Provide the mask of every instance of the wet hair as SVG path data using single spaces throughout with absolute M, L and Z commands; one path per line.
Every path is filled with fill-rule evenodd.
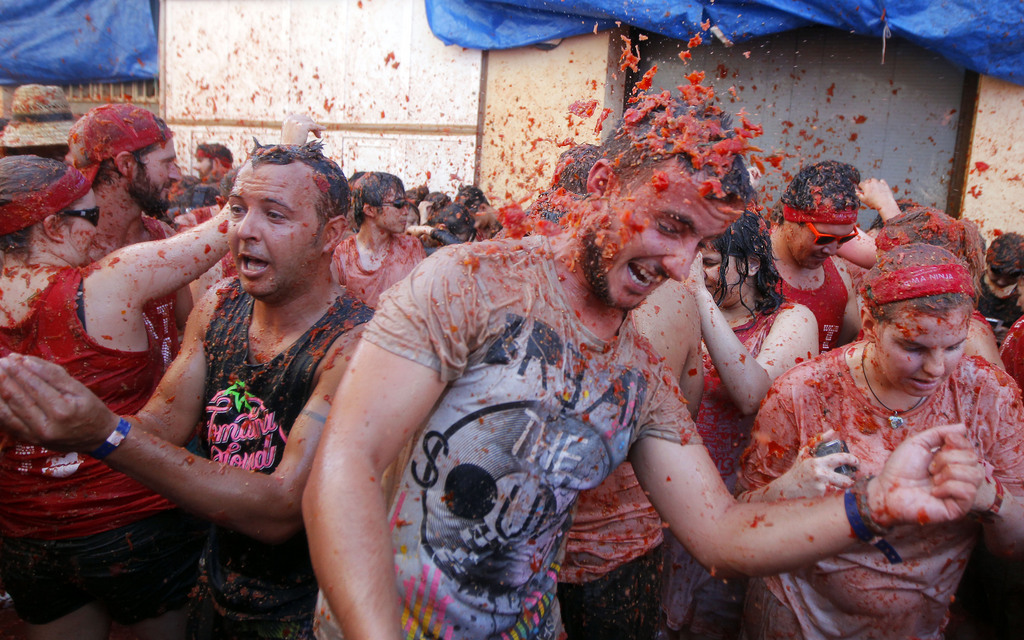
M 429 192 L 429 189 L 426 184 L 423 184 L 406 190 L 406 199 L 410 201 L 413 206 L 416 207 L 425 199 Z
M 583 199 L 588 195 L 587 184 L 590 171 L 595 163 L 602 157 L 602 151 L 598 146 L 587 144 L 581 144 L 572 147 L 561 154 L 555 169 L 551 188 L 539 194 L 529 209 L 529 214 L 557 224 L 568 212 L 567 207 L 571 201 Z
M 230 170 L 223 176 L 218 185 L 220 196 L 226 200 L 229 197 L 234 185 L 239 170 L 238 166 Z
M 234 158 L 232 152 L 227 147 L 222 144 L 216 143 L 204 143 L 197 146 L 197 155 L 201 152 L 206 156 L 217 160 L 226 167 L 230 167 L 234 163 Z
M 749 202 L 756 196 L 742 155 L 747 148 L 745 139 L 760 134 L 760 128 L 750 125 L 741 115 L 741 126 L 734 128 L 728 118 L 710 97 L 694 97 L 694 92 L 705 88 L 682 87 L 684 97 L 675 97 L 666 91 L 659 94 L 645 94 L 637 98 L 634 106 L 626 111 L 611 137 L 604 145 L 603 157 L 611 163 L 612 169 L 622 181 L 630 181 L 642 176 L 665 160 L 675 159 L 685 172 L 706 178 L 701 192 L 708 198 L 724 199 L 734 196 Z
M 1000 234 L 994 239 L 988 248 L 986 254 L 986 262 L 990 270 L 996 274 L 1010 277 L 1024 275 L 1024 236 L 1014 232 Z
M 874 299 L 873 287 L 880 277 L 904 268 L 922 266 L 939 266 L 958 263 L 964 265 L 953 253 L 940 246 L 917 243 L 911 243 L 894 247 L 880 255 L 874 267 L 864 276 L 860 288 L 860 294 L 864 299 L 871 315 L 879 322 L 889 322 L 895 319 L 901 311 L 908 310 L 936 317 L 942 317 L 961 307 L 974 308 L 975 299 L 963 293 L 947 293 L 880 304 L 871 304 Z
M 452 203 L 451 197 L 442 192 L 430 192 L 422 199 L 430 203 L 427 218 L 429 219 L 440 212 L 445 206 Z
M 852 165 L 832 160 L 827 160 L 809 166 L 803 167 L 787 186 L 781 198 L 782 204 L 801 210 L 813 210 L 825 207 L 840 211 L 859 208 L 860 202 L 856 190 L 860 180 L 859 171 Z
M 162 118 L 154 116 L 154 120 L 163 140 L 130 152 L 138 165 L 144 166 L 143 157 L 160 148 L 173 138 L 173 134 L 169 127 Z M 93 184 L 106 185 L 114 184 L 120 173 L 113 158 L 106 158 L 99 163 Z
M 432 214 L 428 220 L 428 225 L 444 229 L 461 239 L 464 243 L 473 239 L 475 235 L 475 222 L 473 214 L 461 204 L 451 203 L 442 208 L 439 212 Z
M 983 239 L 975 223 L 965 219 L 955 219 L 934 208 L 916 205 L 906 212 L 887 221 L 876 239 L 876 244 L 884 250 L 890 247 L 900 246 L 914 243 L 927 244 L 944 248 L 953 254 L 966 265 L 978 284 L 985 268 L 984 259 Z
M 25 193 L 41 191 L 60 180 L 69 169 L 68 165 L 56 160 L 31 156 L 10 156 L 0 160 L 0 206 L 7 205 Z M 0 236 L 0 251 L 7 253 L 25 253 L 29 248 L 33 224 L 14 232 Z
M 360 228 L 365 219 L 364 207 L 368 206 L 380 207 L 391 192 L 397 197 L 404 198 L 405 190 L 401 179 L 392 174 L 381 172 L 366 172 L 360 176 L 353 190 L 353 206 L 352 213 L 354 225 L 356 229 Z
M 473 214 L 482 206 L 490 204 L 482 190 L 478 187 L 474 185 L 464 185 L 459 188 L 456 196 L 454 202 L 461 204 Z
M 737 272 L 741 278 L 740 287 L 752 284 L 755 288 L 757 300 L 753 309 L 745 307 L 752 314 L 758 313 L 767 315 L 775 312 L 784 301 L 780 288 L 780 277 L 774 262 L 769 228 L 767 222 L 755 212 L 746 210 L 730 227 L 712 243 L 721 256 L 721 264 L 719 272 L 719 293 L 715 300 L 719 305 L 724 298 L 726 291 L 726 273 L 731 261 L 735 260 Z M 758 266 L 756 274 L 750 276 L 750 264 L 752 259 L 756 259 Z
M 288 165 L 298 161 L 313 170 L 315 182 L 322 194 L 314 207 L 320 222 L 321 228 L 330 220 L 336 217 L 347 215 L 350 209 L 350 193 L 348 182 L 339 166 L 323 154 L 321 141 L 314 141 L 301 145 L 262 145 L 254 138 L 254 145 L 249 162 L 254 169 L 264 165 Z
M 579 144 L 563 152 L 560 156 L 553 175 L 552 189 L 564 188 L 568 192 L 578 195 L 587 195 L 587 183 L 590 171 L 602 154 L 601 147 L 589 144 Z

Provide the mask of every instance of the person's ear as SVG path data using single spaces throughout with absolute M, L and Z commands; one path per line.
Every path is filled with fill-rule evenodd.
M 874 341 L 877 337 L 876 333 L 879 326 L 879 322 L 872 314 L 867 305 L 861 305 L 861 326 L 864 339 Z
M 67 220 L 58 214 L 52 214 L 43 219 L 40 228 L 43 234 L 52 241 L 59 244 L 66 242 L 67 238 L 67 231 L 69 227 Z
M 606 195 L 610 187 L 617 182 L 617 177 L 612 169 L 611 163 L 606 159 L 602 158 L 595 162 L 588 175 L 587 182 L 587 192 L 600 196 Z
M 757 274 L 759 270 L 760 266 L 760 258 L 756 256 L 750 256 L 747 261 L 748 276 L 753 276 Z
M 133 178 L 137 166 L 137 162 L 133 154 L 127 151 L 121 151 L 113 159 L 115 165 L 119 173 L 129 179 Z
M 323 245 L 321 250 L 331 256 L 335 248 L 342 240 L 349 227 L 348 221 L 345 216 L 337 216 L 328 220 L 322 231 Z

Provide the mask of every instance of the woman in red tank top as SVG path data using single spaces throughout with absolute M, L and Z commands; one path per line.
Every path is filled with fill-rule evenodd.
M 227 250 L 226 218 L 218 218 L 172 238 L 127 246 L 91 264 L 97 223 L 102 215 L 87 179 L 77 170 L 57 161 L 25 156 L 0 159 L 0 249 L 4 253 L 0 283 L 0 352 L 34 355 L 61 364 L 117 413 L 133 413 L 143 406 L 154 390 L 165 368 L 164 348 L 148 314 L 147 303 L 175 292 L 214 264 Z M 79 540 L 118 531 L 174 508 L 170 503 L 91 456 L 58 452 L 20 442 L 7 442 L 0 453 L 0 531 L 8 544 L 0 558 L 0 570 L 21 617 L 29 623 L 34 637 L 96 636 L 101 627 L 109 626 L 113 602 L 90 600 L 77 592 L 77 576 L 47 575 L 41 567 L 29 583 L 13 563 L 16 556 L 30 554 L 39 541 L 68 549 Z M 153 569 L 152 581 L 166 580 L 165 570 Z M 146 637 L 143 619 L 137 631 Z M 121 544 L 132 545 L 130 534 Z

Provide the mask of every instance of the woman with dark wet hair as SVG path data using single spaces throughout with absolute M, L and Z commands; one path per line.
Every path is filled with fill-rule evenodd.
M 127 246 L 92 264 L 97 225 L 102 215 L 87 179 L 75 169 L 55 160 L 25 156 L 0 159 L 0 247 L 4 253 L 0 284 L 0 352 L 34 355 L 62 365 L 114 410 L 129 415 L 142 407 L 152 394 L 170 358 L 152 327 L 161 317 L 151 303 L 176 291 L 211 267 L 227 250 L 226 217 L 220 217 L 169 239 Z M 7 443 L 0 457 L 0 530 L 5 538 L 0 571 L 20 617 L 30 625 L 30 638 L 106 637 L 111 620 L 130 626 L 142 640 L 184 634 L 184 605 L 196 577 L 197 560 L 205 530 L 180 517 L 172 504 L 100 461 L 127 435 L 119 430 L 89 456 L 54 451 L 23 442 Z
M 884 252 L 862 283 L 864 339 L 795 367 L 776 381 L 760 409 L 740 474 L 740 485 L 749 491 L 746 499 L 810 498 L 843 492 L 854 538 L 847 551 L 799 570 L 751 581 L 744 613 L 744 638 L 903 638 L 940 639 L 950 604 L 968 557 L 980 534 L 995 553 L 1019 553 L 1024 533 L 1021 480 L 1024 475 L 1024 415 L 1019 392 L 1008 375 L 980 358 L 963 358 L 974 304 L 975 281 L 967 267 L 945 248 L 911 243 Z M 961 422 L 973 447 L 957 454 L 967 465 L 957 477 L 970 483 L 983 478 L 968 517 L 927 527 L 893 526 L 888 514 L 895 505 L 867 499 L 862 489 L 881 468 L 900 443 L 927 428 Z
M 704 389 L 696 421 L 697 429 L 728 489 L 734 490 L 740 454 L 747 445 L 755 414 L 773 380 L 798 363 L 818 355 L 815 316 L 804 306 L 785 303 L 779 291 L 779 276 L 774 266 L 768 225 L 760 216 L 748 210 L 703 252 L 703 276 L 689 279 L 699 310 L 704 345 Z M 735 638 L 738 633 L 746 580 L 715 580 L 674 538 L 667 535 L 663 605 L 669 629 L 687 632 L 683 637 Z

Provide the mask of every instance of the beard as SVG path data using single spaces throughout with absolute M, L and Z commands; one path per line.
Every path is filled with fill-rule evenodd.
M 608 265 L 609 261 L 605 256 L 605 248 L 598 241 L 598 228 L 590 227 L 583 234 L 581 239 L 582 247 L 580 258 L 580 265 L 585 279 L 594 295 L 605 304 L 610 307 L 628 310 L 633 307 L 624 307 L 616 302 L 611 294 L 608 279 Z
M 144 212 L 157 217 L 165 216 L 170 206 L 169 200 L 161 194 L 163 188 L 153 184 L 144 170 L 136 173 L 134 179 L 128 184 L 128 193 Z

